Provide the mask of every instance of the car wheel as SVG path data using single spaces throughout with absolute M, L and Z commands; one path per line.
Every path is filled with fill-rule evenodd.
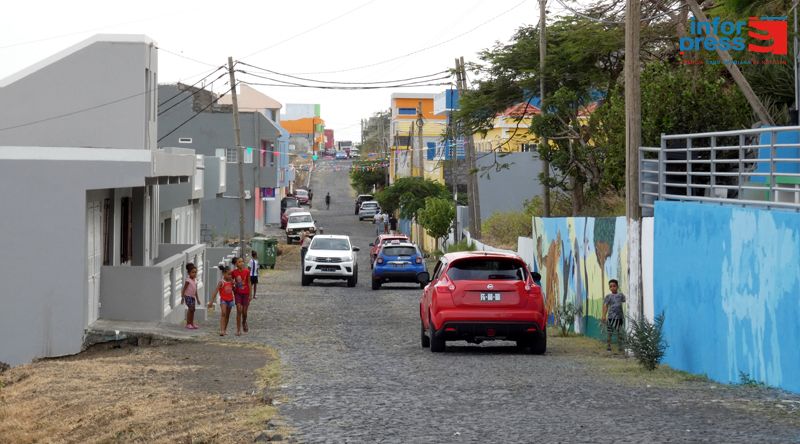
M 275 265 L 271 265 L 270 268 L 270 269 L 274 269 L 275 267 Z
M 430 348 L 431 352 L 436 353 L 445 352 L 445 340 L 443 336 L 437 337 L 434 333 L 433 322 L 429 319 L 429 325 L 428 332 L 429 336 Z
M 420 289 L 424 289 L 425 288 L 427 284 L 420 282 L 419 285 Z
M 291 244 L 292 243 L 292 239 L 288 236 L 287 237 L 287 244 Z
M 424 349 L 430 347 L 430 338 L 427 336 L 424 326 L 421 319 L 420 322 L 420 335 L 421 345 Z
M 381 287 L 381 281 L 374 279 L 372 281 L 372 290 L 379 290 Z
M 358 269 L 359 268 L 355 267 L 353 275 L 347 279 L 347 286 L 350 287 L 355 287 L 357 283 L 357 279 Z
M 533 339 L 530 343 L 530 351 L 532 354 L 541 355 L 546 352 L 547 344 L 547 338 L 546 329 L 545 329 Z
M 301 285 L 304 286 L 308 286 L 313 282 L 313 278 L 304 274 L 302 274 L 301 279 Z

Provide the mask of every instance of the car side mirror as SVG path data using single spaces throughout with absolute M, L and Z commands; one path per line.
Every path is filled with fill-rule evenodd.
M 356 251 L 356 252 L 360 251 L 360 248 L 355 246 L 353 246 L 352 249 L 352 251 Z
M 430 281 L 430 276 L 428 272 L 422 272 L 417 275 L 418 282 L 422 284 L 428 284 Z

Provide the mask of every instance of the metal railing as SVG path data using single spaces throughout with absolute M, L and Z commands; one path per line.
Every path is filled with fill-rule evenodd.
M 725 203 L 766 208 L 779 208 L 800 211 L 800 126 L 792 127 L 775 127 L 733 131 L 670 135 L 661 135 L 661 147 L 640 147 L 640 205 L 645 215 L 652 215 L 655 200 L 671 200 Z

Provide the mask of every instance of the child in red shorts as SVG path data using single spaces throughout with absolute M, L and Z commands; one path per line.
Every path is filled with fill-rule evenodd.
M 237 336 L 241 335 L 242 330 L 246 333 L 248 332 L 247 313 L 250 301 L 250 270 L 244 266 L 243 258 L 234 258 L 232 262 L 235 266 L 232 276 L 234 280 L 234 292 L 237 311 Z

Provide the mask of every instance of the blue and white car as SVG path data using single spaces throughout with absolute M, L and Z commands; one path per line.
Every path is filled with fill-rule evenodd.
M 420 288 L 424 288 L 427 282 L 427 271 L 423 255 L 415 244 L 409 242 L 393 241 L 383 245 L 376 257 L 372 273 L 372 290 L 378 290 L 383 283 L 394 282 L 418 283 Z

